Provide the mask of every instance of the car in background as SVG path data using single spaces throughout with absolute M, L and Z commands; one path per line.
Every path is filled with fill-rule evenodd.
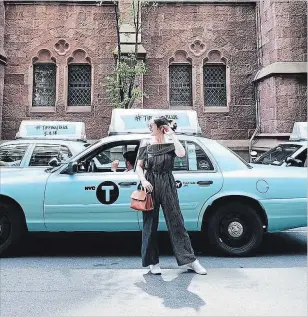
M 307 147 L 308 137 L 307 132 L 308 126 L 307 122 L 295 122 L 289 141 L 278 144 L 277 146 L 269 150 L 253 160 L 253 164 L 260 164 L 269 165 L 280 166 L 287 167 L 285 166 L 307 167 Z M 257 156 L 257 152 L 253 151 L 251 154 L 255 157 Z
M 19 167 L 23 168 L 30 167 L 34 167 L 41 168 L 56 165 L 66 161 L 73 156 L 83 151 L 90 144 L 86 142 L 85 127 L 84 123 L 80 122 L 46 121 L 22 121 L 15 140 L 2 143 L 0 146 L 0 166 L 5 167 Z

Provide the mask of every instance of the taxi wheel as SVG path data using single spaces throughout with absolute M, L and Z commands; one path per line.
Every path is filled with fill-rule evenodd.
M 248 205 L 238 202 L 231 202 L 219 207 L 210 218 L 207 227 L 207 233 L 210 245 L 214 247 L 217 251 L 226 255 L 239 256 L 247 256 L 253 254 L 253 253 L 261 243 L 263 235 L 263 224 L 254 208 Z
M 15 206 L 11 204 L 0 203 L 0 255 L 13 243 L 17 241 L 21 234 L 25 232 L 25 226 L 21 216 L 20 216 L 18 211 L 17 211 Z

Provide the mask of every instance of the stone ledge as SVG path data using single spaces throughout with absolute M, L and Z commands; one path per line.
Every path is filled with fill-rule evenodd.
M 271 75 L 278 74 L 294 74 L 307 73 L 307 62 L 276 62 L 274 63 L 269 65 L 265 67 L 258 71 L 254 79 L 254 81 L 258 81 L 266 77 L 273 76 Z

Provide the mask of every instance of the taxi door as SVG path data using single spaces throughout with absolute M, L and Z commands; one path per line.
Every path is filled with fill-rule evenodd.
M 186 230 L 195 231 L 197 228 L 199 215 L 203 205 L 210 197 L 219 192 L 223 184 L 223 177 L 211 156 L 206 150 L 202 149 L 202 145 L 195 139 L 190 139 L 187 137 L 181 140 L 186 149 L 186 156 L 182 158 L 176 158 L 174 166 L 174 170 L 173 174 L 176 182 L 180 204 L 180 207 L 184 218 Z M 166 231 L 167 229 L 162 210 L 160 211 L 159 226 L 159 230 Z M 139 223 L 142 228 L 142 215 L 139 215 Z
M 137 212 L 130 208 L 130 197 L 132 192 L 137 189 L 138 176 L 133 172 L 107 172 L 105 173 L 77 173 L 73 175 L 63 174 L 51 175 L 47 183 L 46 189 L 44 210 L 45 224 L 48 230 L 54 231 L 131 231 L 140 230 L 137 218 Z
M 124 152 L 127 151 L 127 146 L 118 143 L 112 144 L 105 144 L 96 150 L 94 154 L 88 153 L 78 161 L 81 167 L 83 167 L 83 162 L 88 160 L 88 156 L 90 156 L 91 165 L 85 165 L 89 169 L 82 169 L 77 173 L 70 175 L 64 171 L 57 173 L 52 173 L 46 185 L 44 211 L 45 223 L 48 230 L 85 231 L 139 231 L 140 229 L 138 222 L 137 211 L 130 209 L 130 197 L 133 191 L 137 189 L 138 182 L 139 182 L 137 174 L 133 171 L 127 172 L 120 171 L 116 172 L 111 172 L 111 166 L 105 166 L 106 159 L 110 157 L 110 163 L 116 159 L 124 161 L 122 146 Z M 95 161 L 100 161 L 101 165 L 91 170 L 92 163 L 95 164 Z M 134 149 L 136 146 L 136 139 L 129 146 Z

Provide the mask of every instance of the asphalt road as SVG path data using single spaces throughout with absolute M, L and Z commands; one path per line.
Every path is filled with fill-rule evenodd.
M 50 234 L 31 235 L 9 251 L 0 261 L 0 316 L 134 316 L 189 316 L 307 316 L 307 236 L 306 227 L 289 231 L 266 235 L 257 255 L 253 257 L 241 258 L 219 257 L 202 250 L 202 242 L 199 234 L 191 234 L 195 251 L 202 264 L 208 269 L 208 276 L 199 276 L 178 267 L 174 259 L 167 234 L 160 234 L 161 265 L 163 269 L 163 276 L 148 275 L 146 269 L 141 268 L 140 257 L 140 234 L 133 233 L 71 234 Z

